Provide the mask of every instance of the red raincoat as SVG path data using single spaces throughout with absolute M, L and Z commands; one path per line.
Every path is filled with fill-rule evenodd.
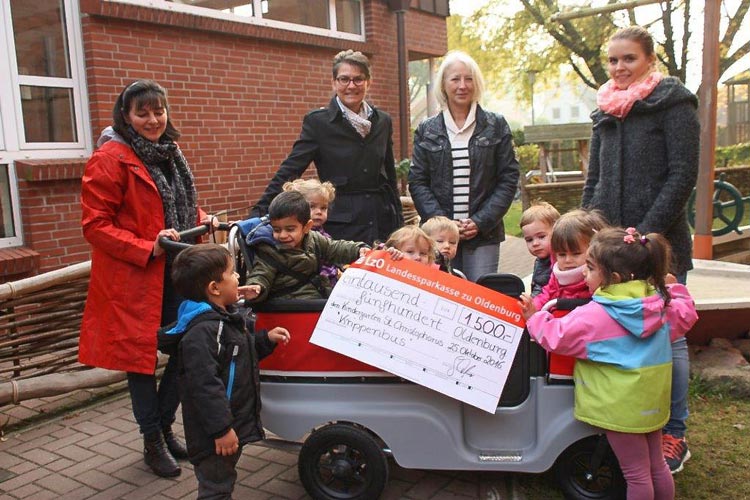
M 157 351 L 157 330 L 160 326 L 165 264 L 165 255 L 151 259 L 154 242 L 159 231 L 165 229 L 161 196 L 147 169 L 130 147 L 113 139 L 102 145 L 88 161 L 82 181 L 81 205 L 84 238 L 93 246 L 91 276 L 81 329 L 79 345 L 79 361 L 84 364 L 115 370 L 151 374 L 155 371 Z M 198 221 L 204 214 L 198 209 Z

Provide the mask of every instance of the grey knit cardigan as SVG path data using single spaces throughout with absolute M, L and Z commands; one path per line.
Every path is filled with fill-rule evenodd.
M 692 242 L 686 215 L 686 205 L 697 180 L 699 153 L 699 123 L 697 113 L 697 98 L 677 78 L 665 77 L 645 100 L 637 101 L 623 121 L 598 109 L 592 113 L 593 128 L 590 149 L 590 161 L 582 199 L 582 207 L 600 209 L 612 225 L 635 228 L 642 233 L 657 232 L 663 234 L 673 247 L 672 273 L 681 274 L 692 268 Z

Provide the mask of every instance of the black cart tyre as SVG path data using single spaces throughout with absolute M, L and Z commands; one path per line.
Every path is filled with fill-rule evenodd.
M 567 448 L 557 460 L 554 466 L 554 473 L 557 481 L 566 499 L 573 500 L 618 500 L 625 499 L 626 488 L 625 481 L 615 455 L 609 447 L 592 479 L 589 475 L 591 460 L 599 438 L 597 435 L 577 442 Z
M 298 467 L 299 475 L 303 485 L 310 496 L 317 500 L 373 500 L 379 498 L 386 485 L 388 478 L 388 462 L 381 445 L 369 432 L 350 424 L 332 424 L 313 432 L 303 444 L 299 456 Z

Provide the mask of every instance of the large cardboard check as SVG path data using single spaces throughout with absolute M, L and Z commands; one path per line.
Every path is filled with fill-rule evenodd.
M 516 300 L 473 283 L 408 260 L 393 261 L 385 251 L 374 251 L 359 260 L 345 271 L 334 288 L 310 340 L 314 344 L 333 350 L 437 391 L 494 414 L 507 378 L 524 328 L 523 318 Z

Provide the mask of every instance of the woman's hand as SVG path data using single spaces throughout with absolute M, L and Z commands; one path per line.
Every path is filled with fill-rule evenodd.
M 164 253 L 164 249 L 160 246 L 160 238 L 165 237 L 174 241 L 180 241 L 180 236 L 178 231 L 172 228 L 159 231 L 155 240 L 154 246 L 152 252 L 153 256 L 157 257 Z
M 209 233 L 211 234 L 220 226 L 220 221 L 217 216 L 208 214 L 200 222 L 201 225 L 205 225 L 209 227 Z
M 247 300 L 251 300 L 256 298 L 262 293 L 262 289 L 261 285 L 247 285 L 238 287 L 238 295 Z
M 523 316 L 525 320 L 528 320 L 533 314 L 537 312 L 536 308 L 533 303 L 532 298 L 527 294 L 523 293 L 519 298 L 518 302 L 521 307 Z
M 234 429 L 230 429 L 224 436 L 215 439 L 215 453 L 220 456 L 230 456 L 236 453 L 239 448 L 239 441 Z
M 275 327 L 268 332 L 269 340 L 276 344 L 281 343 L 284 345 L 288 344 L 290 340 L 290 334 L 288 330 L 282 327 Z
M 472 239 L 477 236 L 478 232 L 478 227 L 472 219 L 468 218 L 466 219 L 461 219 L 459 222 L 459 231 L 460 239 L 464 240 L 468 240 Z

